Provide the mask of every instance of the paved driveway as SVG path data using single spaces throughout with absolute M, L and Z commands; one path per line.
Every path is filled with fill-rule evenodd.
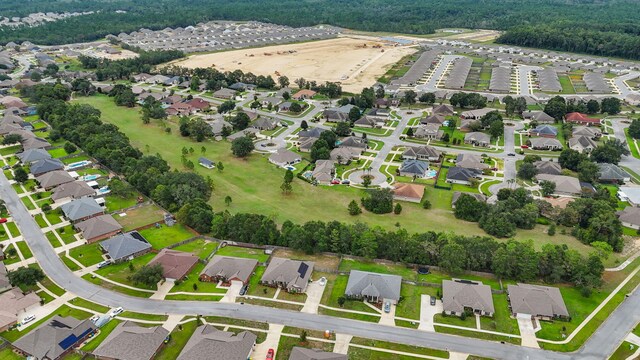
M 265 341 L 260 344 L 256 345 L 252 358 L 253 359 L 265 359 L 267 355 L 268 349 L 274 349 L 276 355 L 277 354 L 278 346 L 281 335 L 284 325 L 270 324 L 268 332 Z M 274 356 L 275 360 L 279 357 Z
M 239 297 L 239 293 L 242 287 L 243 287 L 243 283 L 240 281 L 232 281 L 225 295 L 219 302 L 235 303 L 237 295 Z
M 391 305 L 389 314 L 383 311 L 380 312 L 381 316 L 379 322 L 379 324 L 391 326 L 395 326 L 395 319 L 396 305 Z
M 321 300 L 324 291 L 326 286 L 321 286 L 317 280 L 308 285 L 306 291 L 307 299 L 304 306 L 301 310 L 301 312 L 308 313 L 317 314 L 318 306 Z
M 436 305 L 434 306 L 430 305 L 430 300 L 431 296 L 422 294 L 421 296 L 421 300 L 420 323 L 418 329 L 421 330 L 435 332 L 433 319 L 436 314 L 442 313 L 443 309 L 443 305 L 441 300 L 436 300 Z
M 522 345 L 534 348 L 540 348 L 536 338 L 535 331 L 531 317 L 528 315 L 519 315 L 517 316 L 517 320 L 522 340 Z

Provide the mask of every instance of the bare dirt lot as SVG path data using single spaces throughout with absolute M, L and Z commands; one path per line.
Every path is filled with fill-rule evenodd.
M 353 92 L 359 92 L 362 88 L 370 86 L 394 64 L 404 56 L 418 51 L 414 47 L 398 46 L 388 42 L 343 37 L 334 39 L 295 44 L 273 46 L 251 49 L 246 49 L 208 54 L 193 55 L 176 63 L 189 68 L 213 66 L 220 71 L 232 71 L 238 69 L 260 75 L 271 75 L 275 78 L 278 74 L 287 76 L 291 80 L 302 77 L 306 79 L 321 82 L 329 81 L 342 83 L 343 90 Z

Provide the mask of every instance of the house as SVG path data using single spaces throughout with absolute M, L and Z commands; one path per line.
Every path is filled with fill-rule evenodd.
M 267 117 L 260 117 L 251 124 L 251 127 L 262 131 L 275 129 L 277 127 L 277 123 L 274 119 Z
M 434 114 L 420 119 L 420 123 L 424 125 L 430 124 L 434 124 L 438 126 L 438 127 L 444 123 L 445 119 L 446 118 L 442 115 L 438 114 Z
M 74 181 L 74 179 L 68 172 L 61 170 L 53 171 L 36 177 L 36 181 L 40 184 L 41 187 L 48 191 L 49 190 L 59 185 L 70 182 Z
M 601 137 L 602 133 L 600 129 L 595 127 L 579 126 L 573 128 L 572 132 L 572 136 L 574 137 L 581 136 L 586 136 L 590 138 L 595 140 Z
M 554 194 L 558 195 L 577 196 L 582 193 L 582 188 L 580 183 L 578 179 L 573 177 L 561 175 L 540 174 L 536 175 L 537 182 L 544 181 L 548 181 L 552 182 L 556 184 L 556 188 Z
M 450 116 L 454 115 L 454 110 L 453 106 L 445 104 L 441 104 L 434 107 L 433 108 L 432 113 L 444 116 Z
M 497 111 L 495 109 L 487 108 L 483 108 L 481 109 L 477 109 L 466 111 L 461 114 L 461 117 L 464 119 L 479 120 L 484 116 L 493 111 Z
M 249 282 L 250 278 L 258 264 L 258 260 L 252 259 L 231 257 L 215 255 L 208 263 L 200 274 L 199 277 L 201 281 L 230 283 L 233 281 L 239 281 L 246 285 Z
M 480 132 L 471 132 L 466 134 L 465 133 L 464 143 L 469 144 L 476 146 L 478 146 L 487 147 L 490 143 L 490 136 L 487 134 Z
M 215 168 L 215 163 L 212 161 L 204 157 L 199 157 L 198 164 L 199 162 L 199 165 L 204 167 L 208 169 L 212 169 Z
M 164 343 L 165 338 L 169 335 L 169 331 L 161 326 L 143 327 L 131 321 L 124 321 L 116 326 L 111 332 L 91 354 L 101 359 L 143 360 L 150 360 L 154 358 Z
M 339 142 L 338 146 L 344 148 L 351 148 L 361 153 L 367 149 L 368 148 L 366 140 L 358 137 L 352 136 L 350 136 L 343 139 Z
M 64 169 L 64 164 L 60 160 L 56 159 L 41 159 L 43 160 L 38 160 L 30 164 L 30 171 L 34 176 L 38 176 L 52 171 Z
M 387 120 L 390 114 L 390 109 L 386 108 L 379 108 L 375 107 L 366 112 L 366 116 L 380 120 Z
M 266 97 L 259 99 L 260 104 L 265 107 L 268 107 L 270 104 L 272 108 L 282 102 L 284 100 L 280 97 L 276 97 L 270 96 L 272 97 Z
M 414 130 L 413 136 L 417 138 L 433 140 L 438 140 L 442 138 L 444 134 L 444 130 L 440 130 L 440 126 L 437 124 L 428 124 L 425 126 L 421 126 Z
M 195 113 L 196 109 L 187 103 L 178 102 L 173 104 L 166 109 L 166 113 L 169 115 L 176 116 L 186 116 Z
M 100 246 L 104 252 L 106 252 L 109 258 L 116 263 L 130 260 L 136 257 L 143 255 L 151 250 L 151 246 L 145 238 L 136 231 L 132 231 L 127 233 L 115 236 L 107 240 L 101 242 Z
M 23 140 L 21 143 L 24 152 L 25 151 L 32 149 L 49 149 L 51 148 L 51 144 L 47 141 L 43 139 L 36 137 L 31 136 L 33 137 L 23 138 Z
M 388 301 L 395 305 L 400 297 L 400 293 L 402 277 L 397 275 L 384 274 L 354 270 L 351 270 L 344 294 L 346 298 L 355 299 L 361 299 L 371 303 L 382 303 Z
M 105 239 L 114 236 L 122 230 L 122 226 L 110 215 L 105 215 L 96 216 L 84 221 L 79 222 L 73 225 L 77 230 L 81 231 L 84 238 L 88 243 L 92 243 L 96 241 Z
M 239 138 L 244 137 L 255 138 L 257 133 L 261 132 L 257 129 L 249 128 L 242 130 L 228 136 L 225 138 L 229 141 L 232 141 Z
M 301 161 L 301 156 L 298 154 L 285 148 L 279 148 L 276 152 L 271 154 L 268 161 L 278 166 L 283 167 L 296 164 Z
M 234 90 L 239 91 L 254 90 L 256 87 L 256 85 L 252 84 L 245 83 L 241 82 L 237 82 L 229 86 L 229 88 Z
M 421 178 L 425 176 L 427 171 L 429 167 L 428 163 L 420 160 L 404 160 L 400 168 L 399 167 L 399 172 L 400 176 L 406 176 L 413 177 L 413 176 Z
M 231 124 L 224 120 L 220 118 L 221 119 L 216 119 L 211 121 L 207 121 L 207 123 L 210 127 L 213 135 L 216 136 L 221 136 L 223 133 L 223 129 L 225 128 L 229 129 L 229 134 L 233 128 Z
M 533 164 L 537 170 L 539 175 L 540 174 L 561 175 L 562 173 L 562 169 L 559 163 L 558 162 L 548 161 L 537 161 L 533 163 Z
M 6 331 L 10 327 L 17 324 L 18 320 L 26 313 L 39 307 L 41 299 L 35 292 L 31 292 L 25 295 L 17 286 L 0 294 L 0 331 Z M 3 263 L 0 267 L 6 274 L 6 269 Z
M 71 199 L 77 199 L 88 196 L 92 196 L 96 194 L 96 190 L 83 181 L 75 181 L 62 184 L 54 188 L 51 197 L 52 200 L 57 201 L 70 198 Z
M 599 174 L 598 178 L 601 183 L 612 183 L 623 184 L 627 182 L 631 181 L 631 176 L 626 171 L 614 164 L 604 163 L 596 163 L 599 168 Z
M 323 116 L 327 122 L 344 122 L 349 121 L 349 113 L 353 105 L 347 105 L 337 108 L 333 108 L 323 110 Z
M 555 123 L 555 119 L 546 113 L 542 111 L 523 111 L 522 115 L 524 119 L 534 121 L 539 124 L 551 124 Z
M 378 118 L 365 115 L 360 118 L 354 122 L 354 125 L 359 127 L 370 128 L 380 128 L 385 125 L 385 120 L 383 119 Z
M 314 263 L 307 261 L 302 261 L 275 257 L 272 258 L 263 275 L 260 281 L 263 285 L 277 287 L 281 288 L 291 293 L 301 293 L 305 292 L 309 280 L 313 271 Z
M 446 180 L 447 183 L 461 184 L 466 185 L 471 185 L 471 181 L 474 179 L 480 179 L 482 172 L 476 169 L 456 167 L 450 167 L 447 173 Z
M 183 279 L 195 266 L 199 262 L 199 257 L 192 253 L 183 252 L 164 248 L 149 262 L 149 266 L 157 264 L 161 265 L 163 269 L 163 277 L 169 281 L 174 281 Z
M 517 285 L 508 285 L 507 289 L 509 304 L 511 312 L 515 316 L 524 315 L 539 319 L 550 320 L 558 318 L 569 318 L 569 314 L 560 292 L 558 288 L 536 285 L 518 283 Z
M 451 280 L 443 280 L 442 290 L 443 294 L 442 298 L 443 306 L 443 311 L 447 314 L 460 316 L 466 311 L 470 311 L 476 314 L 489 316 L 493 316 L 494 310 L 493 300 L 490 286 L 486 285 L 481 282 L 457 279 Z
M 640 207 L 640 187 L 622 186 L 618 188 L 617 197 L 622 201 L 627 202 L 631 205 L 636 207 Z
M 90 319 L 80 320 L 70 316 L 66 317 L 55 315 L 21 338 L 13 343 L 13 347 L 23 355 L 42 360 L 54 360 L 61 359 L 72 350 L 73 347 L 83 342 L 92 335 L 96 331 L 96 327 Z
M 539 125 L 535 128 L 530 130 L 529 131 L 530 136 L 536 136 L 552 138 L 556 138 L 558 133 L 558 129 L 554 126 L 548 125 L 542 124 L 544 125 Z
M 215 327 L 211 325 L 200 325 L 191 336 L 177 358 L 177 360 L 211 360 L 214 353 L 216 358 L 228 360 L 246 360 L 250 358 L 257 338 L 255 334 L 247 331 L 243 331 L 236 334 L 219 330 Z
M 636 230 L 640 229 L 640 208 L 633 206 L 627 206 L 622 211 L 615 212 L 623 226 Z
M 483 162 L 483 159 L 481 155 L 473 154 L 468 154 L 462 153 L 464 154 L 458 154 L 456 158 L 456 166 L 462 168 L 472 169 L 479 170 L 483 170 L 489 168 L 489 165 Z
M 453 194 L 451 203 L 451 207 L 455 210 L 455 205 L 459 199 L 463 194 L 475 198 L 477 201 L 485 203 L 487 202 L 488 198 L 486 195 L 478 193 L 474 193 L 466 192 L 455 191 Z
M 203 111 L 209 109 L 211 105 L 210 103 L 200 98 L 193 98 L 192 100 L 185 102 L 190 106 L 198 111 Z
M 330 153 L 330 160 L 332 160 L 339 164 L 348 164 L 352 160 L 359 158 L 361 154 L 361 151 L 353 148 L 339 147 L 333 149 Z
M 439 160 L 441 155 L 439 151 L 432 147 L 428 145 L 416 147 L 407 147 L 405 151 L 403 152 L 402 157 L 403 160 L 413 159 L 414 160 L 425 160 L 433 162 Z
M 565 115 L 565 122 L 570 123 L 588 126 L 599 126 L 602 120 L 594 118 L 590 118 L 585 114 L 577 112 L 573 112 Z
M 5 264 L 1 261 L 5 259 L 4 253 L 1 248 L 0 251 L 0 293 L 4 292 L 12 288 L 11 282 L 10 282 Z
M 312 90 L 306 89 L 302 89 L 297 92 L 291 96 L 292 99 L 300 101 L 313 98 L 316 94 L 316 92 Z
M 315 167 L 312 173 L 312 178 L 316 181 L 321 184 L 329 184 L 333 180 L 335 173 L 335 165 L 333 160 L 316 160 Z
M 84 197 L 61 205 L 60 208 L 63 212 L 64 216 L 68 219 L 73 223 L 74 223 L 86 220 L 95 216 L 104 214 L 104 210 L 96 201 L 96 200 L 90 197 Z
M 51 155 L 45 150 L 41 149 L 32 149 L 20 153 L 16 155 L 20 160 L 23 164 L 27 164 L 41 160 L 51 159 Z
M 278 105 L 278 111 L 281 112 L 288 112 L 293 104 L 293 102 L 289 101 L 285 101 Z
M 529 140 L 531 149 L 541 150 L 554 151 L 558 150 L 562 150 L 563 147 L 560 141 L 555 138 L 541 137 L 539 138 L 532 138 Z
M 327 352 L 317 349 L 310 349 L 296 346 L 292 348 L 290 355 L 288 359 L 291 360 L 347 360 L 348 356 L 345 354 L 340 354 L 332 352 Z
M 598 146 L 590 137 L 586 136 L 578 136 L 572 137 L 569 141 L 569 147 L 574 150 L 584 153 L 584 152 L 589 153 Z
M 423 185 L 404 183 L 398 183 L 395 187 L 393 192 L 393 196 L 394 200 L 405 201 L 417 203 L 420 203 L 424 194 L 425 187 Z
M 213 96 L 217 98 L 229 100 L 234 99 L 236 95 L 236 91 L 231 89 L 223 88 L 221 88 L 221 89 L 214 92 Z

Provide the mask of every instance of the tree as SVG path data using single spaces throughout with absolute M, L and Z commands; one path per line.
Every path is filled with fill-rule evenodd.
M 71 86 L 72 90 L 84 96 L 88 96 L 93 94 L 96 90 L 95 86 L 89 81 L 86 79 L 76 79 L 72 81 Z
M 546 197 L 551 195 L 555 192 L 556 184 L 553 182 L 546 180 L 541 180 L 539 184 L 541 189 L 542 195 Z
M 599 168 L 596 163 L 588 160 L 584 160 L 578 165 L 578 169 L 579 175 L 578 173 L 579 180 L 583 182 L 592 183 L 598 180 L 600 175 Z
M 640 139 L 640 119 L 633 119 L 628 129 L 628 132 L 629 136 L 635 139 Z
M 607 163 L 618 164 L 621 159 L 622 155 L 629 155 L 630 153 L 628 148 L 626 144 L 619 139 L 613 138 L 614 139 L 605 140 L 591 152 L 591 159 L 596 162 L 601 163 Z
M 190 85 L 190 90 L 193 91 L 198 91 L 201 84 L 200 78 L 198 76 L 194 76 L 191 78 Z
M 599 112 L 600 112 L 600 105 L 598 101 L 594 99 L 592 99 L 588 101 L 586 105 L 587 110 L 585 111 L 589 114 L 595 114 Z
M 280 87 L 280 88 L 284 88 L 288 87 L 290 83 L 289 80 L 287 76 L 282 76 L 278 77 L 278 83 Z
M 307 121 L 306 120 L 302 120 L 300 126 L 301 129 L 303 130 L 307 130 L 309 126 L 308 125 Z
M 552 223 L 549 227 L 547 231 L 547 234 L 550 236 L 554 236 L 556 232 L 556 224 Z
M 288 182 L 284 181 L 281 185 L 281 189 L 284 194 L 288 194 L 292 192 L 292 186 L 290 182 Z
M 17 269 L 9 272 L 8 275 L 10 282 L 13 286 L 19 287 L 24 286 L 33 286 L 37 283 L 45 278 L 45 275 L 42 270 L 38 268 L 26 267 L 21 267 Z
M 442 247 L 440 254 L 439 266 L 448 273 L 455 274 L 462 272 L 465 268 L 466 261 L 467 256 L 465 248 L 461 245 L 456 243 L 450 242 Z
M 216 167 L 220 173 L 221 172 L 224 170 L 224 166 L 222 162 L 220 161 L 219 161 L 216 166 Z
M 361 208 L 355 200 L 353 200 L 349 203 L 348 208 L 349 214 L 353 216 L 361 214 L 362 212 Z
M 490 123 L 488 131 L 488 132 L 494 140 L 495 139 L 503 135 L 504 133 L 504 124 L 502 120 L 494 120 L 494 121 Z
M 396 204 L 393 211 L 395 213 L 393 214 L 399 215 L 402 211 L 402 207 L 400 203 L 396 203 Z
M 423 210 L 424 209 L 430 209 L 432 206 L 431 202 L 427 199 L 425 199 L 422 203 Z
M 366 188 L 367 188 L 371 185 L 372 181 L 372 180 L 371 176 L 367 176 L 369 175 L 363 177 L 362 185 Z
M 567 108 L 566 101 L 563 97 L 559 96 L 555 96 L 547 102 L 544 108 L 544 112 L 553 117 L 557 121 L 561 120 L 567 112 Z
M 236 105 L 234 101 L 232 100 L 228 100 L 224 102 L 217 107 L 217 112 L 221 114 L 227 113 L 233 111 L 236 107 Z
M 520 168 L 517 173 L 517 176 L 522 179 L 526 180 L 530 180 L 538 174 L 538 170 L 532 163 L 524 162 L 520 167 Z
M 328 144 L 324 139 L 321 138 L 315 142 L 311 147 L 310 154 L 312 161 L 321 160 L 326 160 L 330 158 L 330 153 L 331 149 Z
M 348 115 L 349 119 L 352 123 L 356 121 L 360 118 L 361 114 L 361 110 L 357 106 L 353 106 L 355 107 L 351 108 Z
M 176 215 L 176 218 L 182 223 L 193 228 L 197 231 L 202 233 L 206 233 L 210 231 L 210 225 L 213 219 L 213 211 L 210 205 L 201 199 L 197 199 L 182 206 Z
M 286 182 L 290 183 L 293 181 L 294 175 L 292 171 L 288 169 L 287 169 L 284 175 L 283 181 Z
M 434 93 L 424 93 L 422 94 L 421 94 L 418 100 L 422 103 L 428 104 L 430 105 L 436 102 L 436 98 Z
M 306 330 L 303 330 L 301 333 L 300 338 L 300 342 L 302 343 L 306 343 L 307 341 L 307 334 Z
M 454 214 L 456 218 L 464 220 L 469 221 L 477 222 L 486 210 L 486 204 L 467 194 L 463 193 L 458 199 L 455 204 Z
M 407 137 L 413 137 L 414 135 L 414 131 L 412 127 L 409 127 L 407 130 L 407 134 L 406 132 Z M 445 135 L 448 135 L 448 133 L 445 133 Z
M 131 276 L 131 281 L 135 284 L 143 284 L 149 286 L 153 286 L 163 279 L 163 268 L 161 264 L 155 264 L 150 266 L 148 265 L 142 266 L 136 273 Z
M 602 99 L 600 107 L 600 109 L 602 113 L 606 113 L 610 115 L 615 115 L 621 112 L 621 103 L 620 99 L 612 97 L 608 97 L 603 99 Z
M 227 207 L 232 203 L 232 199 L 231 196 L 227 195 L 224 200 Z
M 2 143 L 4 145 L 9 145 L 19 143 L 23 141 L 23 137 L 19 134 L 9 134 L 5 136 L 4 137 Z
M 337 301 L 340 307 L 342 308 L 346 302 L 346 298 L 343 296 L 339 296 L 341 297 L 338 297 Z
M 254 144 L 252 140 L 248 137 L 241 137 L 232 141 L 231 149 L 233 154 L 237 157 L 243 158 L 249 155 L 254 149 Z
M 282 96 L 284 100 L 289 100 L 291 96 L 289 92 L 287 91 L 286 91 L 282 93 Z
M 389 189 L 377 189 L 369 191 L 369 196 L 365 198 L 362 198 L 361 202 L 365 209 L 376 214 L 381 214 L 388 213 L 392 212 L 393 208 L 393 192 Z
M 301 105 L 299 103 L 295 102 L 291 104 L 289 108 L 289 111 L 295 113 L 300 113 L 303 109 Z
M 611 254 L 613 251 L 613 249 L 611 245 L 605 242 L 601 241 L 595 241 L 590 244 L 595 250 L 596 248 L 596 253 L 601 260 L 606 260 Z
M 411 105 L 415 104 L 417 95 L 414 90 L 406 90 L 404 94 L 402 100 L 402 102 L 410 107 L 411 107 Z
M 564 168 L 575 171 L 578 171 L 578 166 L 582 161 L 587 160 L 587 156 L 583 154 L 578 151 L 571 149 L 564 149 L 560 154 L 558 161 L 562 168 Z
M 35 82 L 40 82 L 42 79 L 42 74 L 40 72 L 34 71 L 30 73 L 30 79 Z
M 77 147 L 72 143 L 70 142 L 66 142 L 63 148 L 67 154 L 71 154 L 77 151 Z
M 28 174 L 24 168 L 23 167 L 19 167 L 15 169 L 14 170 L 14 178 L 17 182 L 21 183 L 25 183 L 28 179 Z
M 306 80 L 303 78 L 299 78 L 294 81 L 294 82 L 298 87 L 298 88 L 302 89 L 304 88 L 306 84 Z
M 119 197 L 124 199 L 130 197 L 134 193 L 134 189 L 127 183 L 116 177 L 111 179 L 108 183 L 111 195 Z
M 242 112 L 239 112 L 229 120 L 231 124 L 235 130 L 242 130 L 246 129 L 249 125 L 250 121 L 250 117 L 246 113 Z
M 348 122 L 338 122 L 335 128 L 335 133 L 339 136 L 346 136 L 350 135 L 351 131 L 351 129 Z

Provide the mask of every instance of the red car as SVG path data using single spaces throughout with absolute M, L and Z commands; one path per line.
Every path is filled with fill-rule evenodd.
M 5 223 L 9 220 L 6 218 L 0 218 L 0 225 L 1 223 Z
M 526 145 L 521 145 L 521 148 L 523 149 L 527 149 L 530 148 Z
M 339 184 L 342 182 L 338 179 L 333 179 L 331 182 L 331 184 Z
M 266 357 L 266 360 L 273 360 L 274 358 L 274 349 L 269 349 Z

